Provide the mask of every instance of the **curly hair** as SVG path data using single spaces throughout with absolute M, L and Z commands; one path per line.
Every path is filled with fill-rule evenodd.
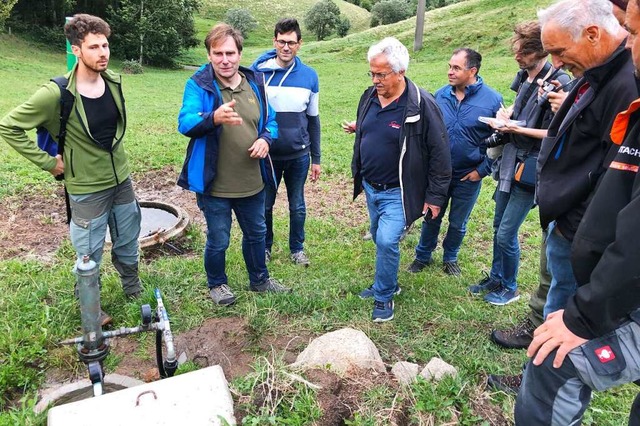
M 64 31 L 66 37 L 72 45 L 80 46 L 87 34 L 91 33 L 103 35 L 108 38 L 110 36 L 111 32 L 110 26 L 101 18 L 87 14 L 75 14 L 70 21 L 65 24 Z

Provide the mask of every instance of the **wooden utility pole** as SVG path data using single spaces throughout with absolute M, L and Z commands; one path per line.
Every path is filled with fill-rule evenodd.
M 413 50 L 416 52 L 422 49 L 423 43 L 424 21 L 425 12 L 426 4 L 426 0 L 418 0 L 416 20 L 416 26 L 414 42 L 414 46 Z

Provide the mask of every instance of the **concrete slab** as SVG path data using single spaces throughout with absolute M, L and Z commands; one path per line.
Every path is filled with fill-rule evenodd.
M 151 424 L 155 426 L 170 425 L 209 425 L 222 426 L 227 424 L 235 425 L 233 401 L 221 366 L 213 366 L 196 371 L 92 398 L 51 408 L 48 413 L 48 426 L 71 426 L 90 425 L 95 426 L 144 425 Z

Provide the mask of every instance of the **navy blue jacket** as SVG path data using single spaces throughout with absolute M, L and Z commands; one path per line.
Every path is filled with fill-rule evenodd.
M 177 184 L 186 189 L 199 193 L 210 193 L 213 182 L 216 176 L 219 146 L 219 136 L 223 126 L 213 124 L 213 115 L 215 111 L 222 103 L 222 95 L 214 76 L 214 72 L 211 64 L 204 65 L 187 81 L 183 97 L 183 102 L 178 119 L 178 128 L 179 132 L 191 138 L 188 146 L 185 160 Z M 244 74 L 260 102 L 260 119 L 256 139 L 261 138 L 271 145 L 273 140 L 277 138 L 278 134 L 277 124 L 275 120 L 275 111 L 269 106 L 264 87 L 262 74 L 254 72 L 248 68 L 240 67 L 240 71 Z M 260 160 L 260 165 L 263 177 L 267 184 L 275 185 L 274 180 L 266 170 L 264 160 Z
M 492 88 L 484 84 L 481 77 L 477 75 L 477 82 L 465 88 L 465 96 L 462 101 L 458 101 L 455 95 L 455 88 L 449 85 L 444 86 L 435 93 L 435 99 L 442 112 L 446 126 L 451 150 L 452 178 L 459 179 L 476 169 L 482 178 L 490 174 L 492 161 L 486 155 L 486 147 L 481 141 L 494 132 L 489 125 L 478 121 L 479 116 L 494 117 L 501 106 L 502 96 Z

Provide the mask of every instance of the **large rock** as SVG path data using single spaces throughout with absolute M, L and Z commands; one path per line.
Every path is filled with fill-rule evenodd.
M 420 370 L 420 366 L 418 364 L 402 361 L 398 362 L 392 367 L 391 372 L 395 377 L 398 382 L 403 385 L 408 385 L 412 383 L 416 378 Z
M 424 378 L 429 381 L 440 381 L 444 376 L 449 375 L 453 377 L 457 377 L 457 369 L 451 365 L 442 360 L 438 358 L 434 357 L 429 362 L 425 367 L 420 374 Z
M 361 331 L 349 328 L 345 328 L 321 336 L 313 340 L 309 345 L 297 358 L 291 367 L 304 369 L 315 368 L 327 368 L 339 374 L 343 374 L 352 368 L 371 369 L 380 372 L 386 371 L 384 364 L 376 347 L 372 341 Z

